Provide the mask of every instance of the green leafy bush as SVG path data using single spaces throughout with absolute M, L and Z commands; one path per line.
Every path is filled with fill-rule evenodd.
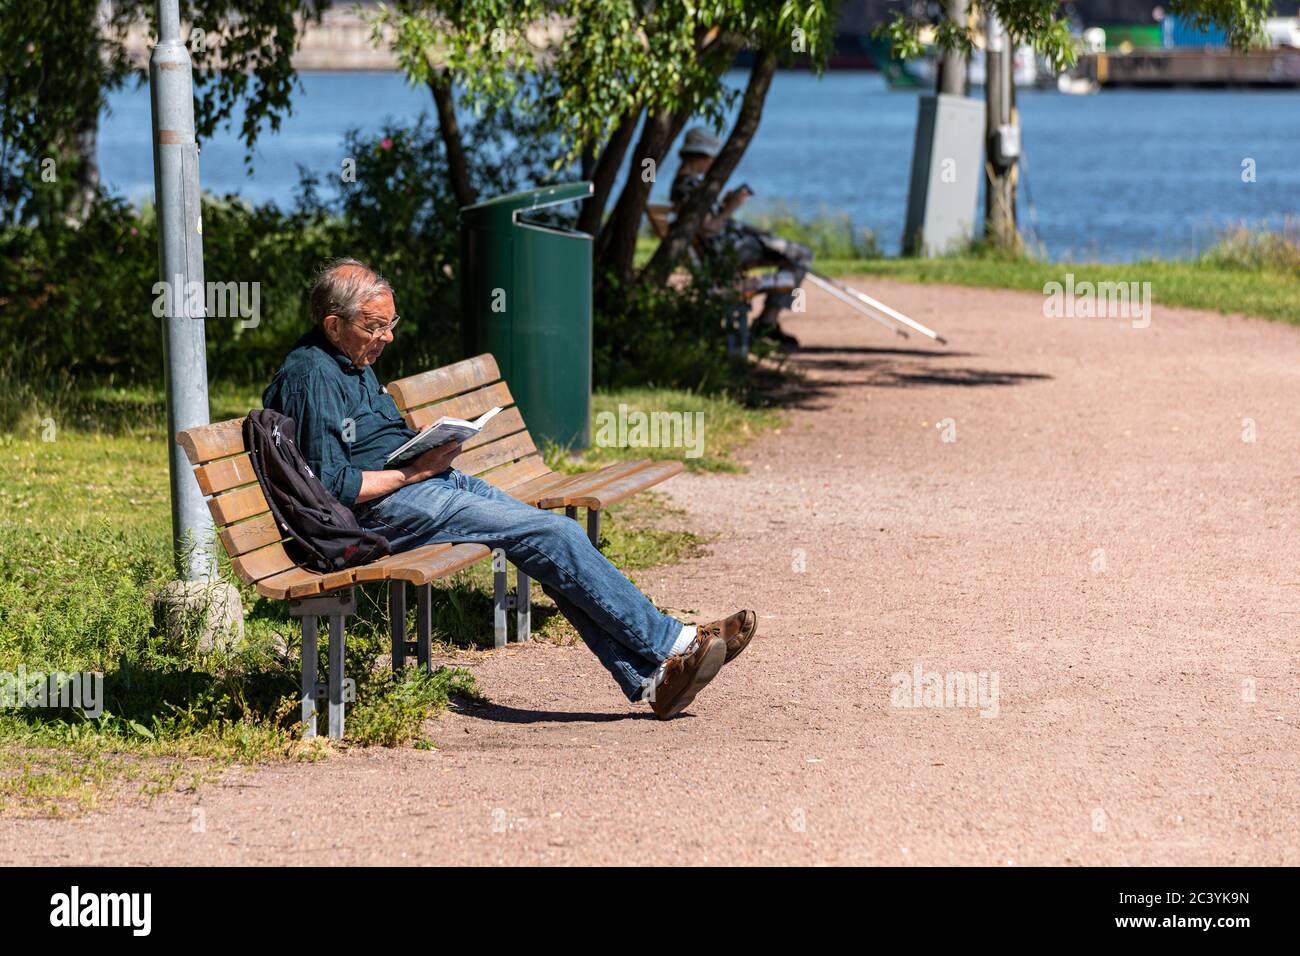
M 733 262 L 717 261 L 692 266 L 689 282 L 672 284 L 661 288 L 636 285 L 621 288 L 610 278 L 606 306 L 597 309 L 593 318 L 593 375 L 598 388 L 615 389 L 633 386 L 684 387 L 700 393 L 743 392 L 748 376 L 746 364 L 728 354 L 726 316 L 738 301 L 732 290 L 740 276 Z
M 253 206 L 236 197 L 204 197 L 202 217 L 206 282 L 257 284 L 257 323 L 236 316 L 207 318 L 209 379 L 264 383 L 289 347 L 308 328 L 307 291 L 318 268 L 327 259 L 348 254 L 371 264 L 394 283 L 403 320 L 403 348 L 393 351 L 384 371 L 395 376 L 460 358 L 459 296 L 455 273 L 459 258 L 458 207 L 447 185 L 445 154 L 438 132 L 423 118 L 412 128 L 384 127 L 376 137 L 351 131 L 342 148 L 355 162 L 355 179 L 328 185 L 304 173 L 293 208 L 284 211 L 274 204 Z M 8 378 L 43 394 L 56 393 L 69 378 L 121 385 L 157 382 L 162 365 L 162 352 L 156 223 L 152 208 L 136 209 L 116 197 L 104 196 L 81 228 L 13 226 L 0 230 L 0 345 L 9 359 Z M 535 184 L 547 177 L 554 158 L 521 119 L 490 111 L 468 126 L 466 138 L 481 194 L 490 195 Z

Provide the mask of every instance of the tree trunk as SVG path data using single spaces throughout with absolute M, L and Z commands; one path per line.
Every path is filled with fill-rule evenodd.
M 98 113 L 80 117 L 74 135 L 74 145 L 77 156 L 77 163 L 75 171 L 75 194 L 71 197 L 68 219 L 70 225 L 79 226 L 89 217 L 99 197 L 100 173 L 97 156 Z
M 724 185 L 734 172 L 759 126 L 764 105 L 777 65 L 777 53 L 774 47 L 760 51 L 753 65 L 737 119 L 725 144 L 707 174 L 701 187 L 695 190 L 685 205 L 679 210 L 670 230 L 641 274 L 641 282 L 662 284 L 687 251 Z
M 938 66 L 936 92 L 949 95 L 964 96 L 968 95 L 968 57 L 962 49 L 944 50 Z M 944 10 L 946 18 L 958 25 L 966 24 L 969 0 L 944 0 Z
M 674 113 L 662 108 L 649 110 L 628 168 L 629 175 L 613 211 L 597 235 L 594 250 L 595 274 L 595 299 L 598 304 L 606 300 L 609 277 L 625 285 L 631 280 L 637 239 L 645 207 L 665 154 L 694 111 L 689 106 Z M 701 28 L 696 35 L 696 54 L 719 75 L 729 66 L 745 41 L 745 35 Z M 627 134 L 630 138 L 635 128 L 637 117 L 633 117 Z M 646 159 L 654 161 L 647 171 Z
M 1001 127 L 1014 125 L 1014 78 L 1012 74 L 1012 40 L 991 13 L 987 19 L 986 38 L 986 177 L 985 234 L 987 241 L 997 249 L 1018 253 L 1021 247 L 1016 218 L 1016 163 L 1014 158 L 1003 160 L 1000 155 L 1002 142 Z
M 472 205 L 478 200 L 472 184 L 460 129 L 457 121 L 450 77 L 445 71 L 440 70 L 431 73 L 428 83 L 437 110 L 440 134 L 446 151 L 450 183 L 454 196 L 461 207 Z
M 596 295 L 598 301 L 603 299 L 609 277 L 624 285 L 631 280 L 640 221 L 664 156 L 689 117 L 689 112 L 659 108 L 648 115 L 632 157 L 629 174 L 612 213 L 597 236 L 594 250 Z
M 577 230 L 595 236 L 602 225 L 604 211 L 618 171 L 622 164 L 641 114 L 640 108 L 629 113 L 615 129 L 599 155 L 590 176 L 593 186 L 593 194 L 582 206 L 577 222 Z

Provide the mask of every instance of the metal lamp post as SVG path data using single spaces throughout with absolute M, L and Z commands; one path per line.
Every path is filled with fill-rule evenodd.
M 166 405 L 170 437 L 182 429 L 209 424 L 208 389 L 205 346 L 205 294 L 191 296 L 188 290 L 204 288 L 198 150 L 195 138 L 191 56 L 180 38 L 179 0 L 158 0 L 160 38 L 150 57 L 150 77 L 156 208 L 161 279 L 168 284 L 170 306 L 164 319 Z M 177 570 L 183 581 L 205 581 L 217 577 L 212 520 L 183 449 L 172 440 L 169 458 L 173 540 Z

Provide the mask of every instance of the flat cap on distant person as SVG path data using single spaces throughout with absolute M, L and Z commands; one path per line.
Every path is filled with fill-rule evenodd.
M 683 145 L 679 151 L 679 155 L 702 155 L 710 157 L 715 157 L 721 152 L 722 142 L 719 138 L 704 127 L 694 127 L 687 132 Z

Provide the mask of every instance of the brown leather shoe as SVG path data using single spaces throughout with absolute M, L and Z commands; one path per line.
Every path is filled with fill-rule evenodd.
M 725 660 L 726 648 L 725 641 L 718 635 L 699 635 L 686 652 L 669 658 L 666 663 L 664 680 L 650 692 L 649 698 L 655 715 L 663 721 L 676 715 L 692 703 L 699 691 L 711 681 L 721 668 Z
M 723 619 L 699 626 L 697 630 L 697 635 L 714 634 L 724 639 L 727 649 L 725 662 L 729 663 L 742 652 L 756 634 L 757 617 L 753 610 L 741 610 Z

